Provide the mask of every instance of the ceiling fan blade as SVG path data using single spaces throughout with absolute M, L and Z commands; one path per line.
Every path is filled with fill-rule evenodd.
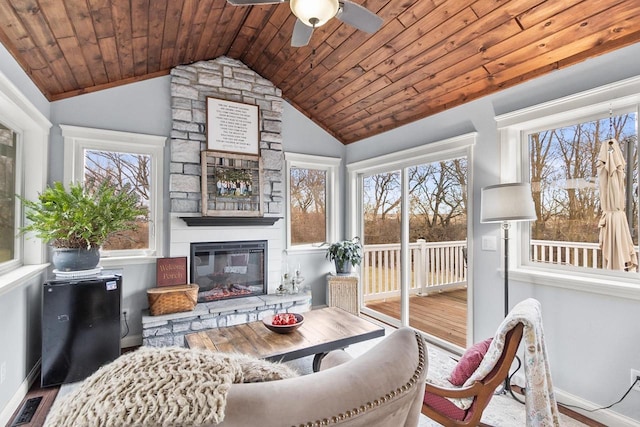
M 383 20 L 379 16 L 362 6 L 347 0 L 340 0 L 340 7 L 336 17 L 343 22 L 368 33 L 374 33 L 382 26 Z
M 288 2 L 288 0 L 227 0 L 228 3 L 232 5 L 239 6 L 261 5 L 272 4 L 278 4 Z
M 309 42 L 315 28 L 310 27 L 305 24 L 299 19 L 297 19 L 294 26 L 292 35 L 291 46 L 296 47 L 300 47 L 308 45 Z

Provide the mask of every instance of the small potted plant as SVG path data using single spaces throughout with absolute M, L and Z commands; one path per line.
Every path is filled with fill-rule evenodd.
M 361 264 L 362 260 L 362 247 L 359 237 L 355 237 L 351 240 L 346 240 L 333 243 L 329 245 L 326 254 L 326 258 L 335 263 L 337 275 L 349 275 L 354 267 Z
M 100 257 L 99 248 L 113 234 L 120 231 L 137 229 L 136 220 L 146 217 L 146 210 L 141 205 L 136 194 L 129 191 L 127 187 L 121 190 L 107 182 L 85 189 L 81 183 L 70 184 L 67 191 L 61 182 L 56 182 L 51 186 L 46 188 L 39 196 L 37 202 L 20 198 L 26 210 L 27 225 L 20 229 L 21 233 L 34 232 L 35 236 L 49 243 L 54 248 L 52 260 L 57 271 L 91 270 L 98 265 Z

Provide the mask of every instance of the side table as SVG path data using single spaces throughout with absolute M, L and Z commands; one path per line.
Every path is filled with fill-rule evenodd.
M 358 276 L 353 275 L 343 276 L 328 274 L 327 277 L 327 293 L 326 298 L 328 307 L 338 307 L 355 315 L 359 316 L 360 312 L 359 308 L 358 287 Z

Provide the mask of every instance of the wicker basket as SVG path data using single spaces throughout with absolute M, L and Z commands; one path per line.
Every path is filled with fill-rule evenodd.
M 360 312 L 358 298 L 358 276 L 343 276 L 327 275 L 327 305 L 331 307 L 338 307 L 355 315 L 359 316 Z
M 197 297 L 199 286 L 195 284 L 187 284 L 183 285 L 167 286 L 147 290 L 150 314 L 153 316 L 181 312 L 190 311 L 194 309 L 197 303 Z

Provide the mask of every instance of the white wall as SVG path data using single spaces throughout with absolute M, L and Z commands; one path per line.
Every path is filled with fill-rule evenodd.
M 63 180 L 63 139 L 61 133 L 60 124 L 170 137 L 171 128 L 170 87 L 169 75 L 126 85 L 65 99 L 51 103 L 51 120 L 53 124 L 50 141 L 51 152 L 49 160 L 50 168 L 50 182 Z M 147 307 L 146 289 L 155 286 L 155 261 L 120 264 L 103 260 L 101 263 L 105 268 L 118 270 L 123 274 L 122 297 L 122 309 L 128 311 L 129 337 L 123 341 L 123 346 L 139 344 L 142 330 L 141 323 L 141 310 Z M 164 190 L 165 212 L 168 212 L 168 174 L 165 174 Z M 165 151 L 165 170 L 168 171 L 168 147 Z M 164 226 L 164 235 L 168 237 L 168 220 Z M 168 255 L 168 243 L 164 244 L 163 253 Z
M 54 125 L 51 131 L 50 181 L 62 180 L 63 142 L 59 124 L 63 124 L 165 136 L 169 137 L 171 132 L 170 76 L 165 76 L 70 98 L 51 103 L 51 121 Z M 101 264 L 110 269 L 120 269 L 123 274 L 123 309 L 129 312 L 130 341 L 125 339 L 124 343 L 135 344 L 142 332 L 140 311 L 147 308 L 146 288 L 155 287 L 155 263 L 128 264 L 122 265 L 112 263 L 106 264 L 103 260 Z M 311 145 L 313 154 L 341 157 L 344 153 L 344 146 L 286 103 L 284 103 L 283 122 L 283 144 L 285 151 L 306 150 Z M 318 265 L 325 266 L 322 250 L 322 258 L 311 262 L 305 270 L 309 272 L 309 282 L 313 287 L 314 304 L 324 304 L 324 288 L 320 289 L 324 280 L 314 280 L 314 276 L 325 273 L 316 271 Z M 165 156 L 165 180 L 164 187 L 165 213 L 164 236 L 170 236 L 169 194 L 168 175 L 170 156 L 167 149 Z M 168 238 L 163 251 L 166 256 L 170 256 Z M 304 257 L 302 261 L 307 262 L 308 258 Z
M 57 101 L 51 104 L 51 120 L 54 126 L 51 132 L 50 181 L 62 180 L 63 144 L 59 124 L 63 124 L 148 134 L 170 136 L 171 126 L 170 77 L 166 76 Z M 285 102 L 283 114 L 283 145 L 285 151 L 301 152 L 336 157 L 343 157 L 345 151 L 343 145 Z M 123 309 L 128 309 L 130 320 L 130 335 L 134 340 L 141 335 L 141 310 L 147 308 L 146 289 L 155 286 L 155 263 L 121 265 L 109 264 L 107 268 L 121 268 L 123 273 Z M 324 269 L 331 267 L 324 258 L 324 249 L 316 253 L 301 257 L 308 280 L 307 284 L 312 286 L 314 305 L 321 305 L 325 303 L 324 288 Z M 165 237 L 170 235 L 168 180 L 165 178 Z M 165 171 L 169 170 L 170 154 L 165 152 Z M 164 255 L 170 256 L 168 242 L 166 242 Z
M 283 112 L 283 146 L 285 152 L 309 154 L 343 159 L 342 167 L 344 166 L 345 146 L 326 132 L 289 104 L 285 102 Z M 325 259 L 326 247 L 316 249 L 300 251 L 301 250 L 288 250 L 288 262 L 291 267 L 300 264 L 302 273 L 305 278 L 304 286 L 310 287 L 312 291 L 312 304 L 316 307 L 326 305 L 326 276 L 334 269 L 329 261 Z M 338 218 L 343 218 L 345 214 L 345 192 L 341 191 L 338 206 Z M 340 168 L 338 181 L 344 182 L 345 175 L 344 168 Z M 343 238 L 351 236 L 343 236 L 343 224 L 338 224 L 338 235 Z M 286 234 L 286 227 L 282 228 Z
M 2 327 L 0 327 L 0 342 L 4 343 L 0 348 L 0 365 L 4 364 L 5 376 L 4 381 L 0 387 L 0 425 L 5 425 L 9 420 L 10 415 L 20 403 L 24 395 L 29 388 L 29 380 L 37 379 L 38 368 L 41 351 L 40 330 L 41 287 L 44 277 L 37 276 L 8 292 L 0 295 L 0 317 L 2 321 Z
M 0 340 L 3 344 L 0 348 L 0 370 L 4 365 L 5 375 L 4 380 L 0 386 L 0 425 L 6 424 L 12 412 L 20 402 L 29 385 L 27 379 L 28 375 L 36 370 L 40 355 L 40 288 L 43 278 L 38 276 L 5 293 L 0 293 L 0 318 L 2 322 L 0 329 Z M 0 73 L 4 74 L 23 95 L 48 119 L 50 115 L 49 103 L 16 62 L 7 50 L 0 43 Z
M 46 118 L 50 118 L 50 104 L 46 98 L 28 76 L 2 44 L 0 42 L 0 72 L 4 74 Z
M 554 383 L 562 398 L 571 398 L 566 393 L 573 395 L 578 403 L 605 406 L 618 400 L 630 385 L 630 368 L 640 369 L 640 301 L 561 289 L 542 285 L 531 285 L 510 280 L 510 299 L 515 302 L 532 296 L 542 303 L 546 339 Z M 474 153 L 472 190 L 475 200 L 479 200 L 481 187 L 499 183 L 499 165 L 500 155 L 495 116 L 630 77 L 640 75 L 640 43 L 616 52 L 587 61 L 455 108 L 386 133 L 351 144 L 346 147 L 347 163 L 353 162 L 451 137 L 468 132 L 477 131 L 478 137 Z M 494 333 L 503 315 L 503 279 L 499 272 L 501 259 L 499 252 L 481 250 L 480 245 L 475 245 L 470 261 L 472 270 L 474 291 L 474 340 L 477 341 Z M 623 402 L 611 410 L 640 422 L 640 393 L 632 391 Z M 500 231 L 497 225 L 479 223 L 479 207 L 478 203 L 472 215 L 473 223 L 473 238 L 476 242 L 484 235 L 494 235 L 500 239 Z M 616 425 L 629 420 L 622 418 L 615 421 Z M 599 418 L 597 413 L 588 416 Z

